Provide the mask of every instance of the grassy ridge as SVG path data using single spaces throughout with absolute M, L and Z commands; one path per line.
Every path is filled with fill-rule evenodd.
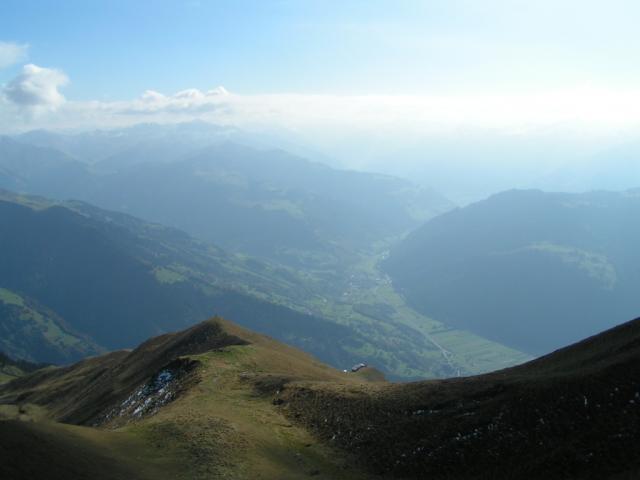
M 111 354 L 78 364 L 70 369 L 55 368 L 35 373 L 0 391 L 1 402 L 18 404 L 0 406 L 0 432 L 12 432 L 0 438 L 0 456 L 14 449 L 24 436 L 15 430 L 15 419 L 31 420 L 35 423 L 28 428 L 33 448 L 26 448 L 23 455 L 0 460 L 0 475 L 28 471 L 32 467 L 42 474 L 49 468 L 54 472 L 71 474 L 90 476 L 99 468 L 119 478 L 190 479 L 219 478 L 239 479 L 253 478 L 293 480 L 310 476 L 325 480 L 354 480 L 372 478 L 352 466 L 346 455 L 318 441 L 303 428 L 287 419 L 273 402 L 273 395 L 285 382 L 305 380 L 359 384 L 365 381 L 362 376 L 345 374 L 325 365 L 303 352 L 220 319 L 216 319 L 183 332 L 152 339 L 130 353 Z M 199 379 L 170 403 L 145 417 L 104 417 L 103 413 L 109 411 L 166 364 L 178 360 L 198 365 L 194 373 Z M 75 427 L 50 422 L 62 419 L 76 423 L 92 424 L 103 418 L 103 428 Z M 57 446 L 49 451 L 38 445 L 55 441 Z M 84 459 L 75 463 L 68 458 L 76 453 Z M 84 442 L 79 450 L 73 446 L 78 442 Z M 97 472 L 96 478 L 104 478 L 105 473 Z M 107 455 L 113 464 L 104 465 Z M 85 394 L 98 390 L 98 395 Z
M 10 478 L 42 477 L 47 468 L 60 475 L 46 478 L 102 477 L 105 472 L 116 478 L 201 479 L 206 478 L 292 480 L 311 476 L 325 480 L 432 478 L 436 480 L 497 480 L 517 478 L 635 478 L 640 468 L 636 439 L 640 418 L 638 386 L 640 319 L 520 366 L 475 377 L 391 384 L 372 371 L 354 374 L 334 370 L 305 353 L 221 319 L 213 319 L 184 331 L 151 339 L 133 351 L 108 354 L 65 368 L 48 368 L 0 387 L 0 476 Z M 149 387 L 170 370 L 176 375 L 157 392 L 171 395 L 170 400 L 140 414 L 123 407 L 132 397 L 140 407 L 157 401 Z M 192 365 L 186 377 L 178 377 L 175 365 Z M 56 424 L 56 420 L 95 426 L 88 428 Z M 82 459 L 73 462 L 79 451 Z

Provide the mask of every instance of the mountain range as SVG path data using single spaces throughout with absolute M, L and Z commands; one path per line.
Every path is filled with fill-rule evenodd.
M 53 274 L 45 255 L 61 245 L 41 244 L 34 255 L 24 250 L 17 233 L 12 233 L 12 207 L 6 211 L 6 235 L 15 235 L 8 253 L 31 264 L 31 270 L 50 279 L 38 290 L 22 287 L 23 280 L 4 285 L 3 308 L 10 310 L 11 332 L 23 332 L 2 346 L 9 354 L 40 361 L 65 362 L 108 349 L 132 346 L 143 337 L 184 326 L 215 313 L 227 315 L 244 325 L 310 350 L 336 367 L 357 360 L 375 362 L 390 378 L 418 378 L 479 373 L 525 361 L 529 356 L 469 332 L 454 329 L 407 306 L 377 264 L 391 244 L 429 218 L 454 206 L 435 191 L 390 176 L 333 169 L 281 151 L 266 148 L 236 129 L 199 123 L 172 125 L 142 125 L 121 129 L 70 134 L 38 131 L 0 139 L 0 186 L 19 194 L 6 194 L 4 199 L 37 210 L 39 215 L 27 215 L 30 210 L 16 209 L 31 220 L 52 217 L 36 229 L 42 236 L 48 228 L 66 232 L 70 246 L 79 224 L 87 223 L 103 237 L 100 249 L 119 251 L 139 274 L 140 291 L 131 291 L 138 281 L 123 279 L 118 288 L 96 282 L 81 286 L 82 300 L 76 301 L 71 290 L 63 297 L 53 299 L 51 290 L 56 283 L 72 290 L 78 278 L 66 279 L 68 270 L 58 263 Z M 83 263 L 87 279 L 99 274 L 85 259 L 106 252 L 87 252 L 87 247 L 64 252 L 70 265 Z M 261 307 L 283 312 L 276 321 L 256 319 L 257 297 Z M 19 319 L 35 319 L 40 328 L 26 330 Z M 328 320 L 336 335 L 324 335 L 322 320 Z M 297 319 L 293 328 L 281 329 L 283 318 Z M 92 301 L 101 306 L 101 313 L 86 311 Z M 58 325 L 45 330 L 52 341 L 42 338 L 43 325 Z M 144 302 L 162 297 L 162 307 Z M 32 198 L 42 194 L 51 200 Z M 133 317 L 141 329 L 136 333 Z
M 245 253 L 295 265 L 303 264 L 322 269 L 328 264 L 340 265 L 361 251 L 373 249 L 376 244 L 396 237 L 419 225 L 424 220 L 453 207 L 452 203 L 437 192 L 391 176 L 334 169 L 276 149 L 258 148 L 232 141 L 242 137 L 233 130 L 188 124 L 175 127 L 144 125 L 113 132 L 98 132 L 70 135 L 36 132 L 0 139 L 0 188 L 64 200 L 71 199 L 86 201 L 100 207 L 131 214 L 152 221 L 179 228 L 199 238 L 211 241 L 231 251 Z

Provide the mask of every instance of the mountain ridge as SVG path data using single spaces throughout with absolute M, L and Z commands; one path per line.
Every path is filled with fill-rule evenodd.
M 330 369 L 306 354 L 217 317 L 183 331 L 151 339 L 130 352 L 116 352 L 69 367 L 43 369 L 0 387 L 0 429 L 17 434 L 0 436 L 6 451 L 26 434 L 12 419 L 32 420 L 31 440 L 36 446 L 38 439 L 82 434 L 100 446 L 117 434 L 126 445 L 143 440 L 151 443 L 146 451 L 137 444 L 130 451 L 114 454 L 119 464 L 131 466 L 131 478 L 143 478 L 162 456 L 163 473 L 155 472 L 156 478 L 245 478 L 261 474 L 265 479 L 316 477 L 330 479 L 382 478 L 487 479 L 528 478 L 633 478 L 640 470 L 635 434 L 640 426 L 640 319 L 630 321 L 526 364 L 479 376 L 407 383 L 368 382 L 365 376 Z M 51 422 L 60 419 L 95 426 L 88 430 Z M 21 470 L 15 458 L 6 458 L 0 468 Z M 89 391 L 87 404 L 77 403 L 76 395 Z M 65 470 L 88 467 L 73 462 Z M 49 456 L 54 468 L 66 468 Z

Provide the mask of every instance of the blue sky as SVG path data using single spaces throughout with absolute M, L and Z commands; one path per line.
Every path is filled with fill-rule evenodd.
M 197 119 L 252 129 L 286 132 L 350 158 L 368 149 L 374 154 L 424 142 L 424 138 L 495 135 L 568 138 L 572 145 L 640 133 L 640 36 L 637 25 L 640 14 L 640 2 L 633 0 L 216 0 L 1 0 L 0 5 L 0 134 L 37 128 L 105 128 L 149 121 L 172 122 Z
M 588 84 L 627 89 L 640 80 L 640 36 L 637 32 L 640 1 L 539 0 L 535 2 L 517 0 L 331 1 L 245 1 L 167 1 L 132 0 L 90 1 L 4 0 L 0 5 L 0 41 L 29 44 L 28 61 L 40 66 L 59 68 L 72 80 L 65 89 L 66 96 L 75 100 L 132 98 L 149 89 L 170 93 L 187 88 L 209 89 L 219 84 L 236 93 L 426 94 L 448 92 L 532 91 Z M 0 71 L 0 82 L 5 83 L 16 75 L 20 65 Z
M 198 120 L 228 125 L 308 147 L 343 166 L 381 171 L 413 177 L 423 166 L 461 159 L 460 165 L 481 165 L 502 177 L 506 165 L 541 175 L 568 161 L 583 162 L 592 155 L 640 138 L 640 0 L 297 0 L 0 0 L 0 135 L 39 128 L 73 130 L 120 127 L 143 122 L 171 123 Z

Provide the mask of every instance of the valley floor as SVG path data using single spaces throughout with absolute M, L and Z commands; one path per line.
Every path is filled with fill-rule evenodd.
M 309 305 L 312 312 L 319 315 L 350 326 L 362 333 L 370 342 L 352 353 L 368 359 L 382 368 L 394 379 L 403 380 L 464 376 L 484 373 L 523 363 L 532 359 L 529 355 L 466 331 L 452 328 L 439 321 L 423 315 L 410 307 L 380 267 L 380 263 L 387 255 L 385 246 L 380 246 L 377 253 L 361 256 L 358 262 L 347 266 L 337 282 L 310 281 L 315 290 L 324 293 Z M 325 291 L 328 283 L 339 287 L 339 291 Z

